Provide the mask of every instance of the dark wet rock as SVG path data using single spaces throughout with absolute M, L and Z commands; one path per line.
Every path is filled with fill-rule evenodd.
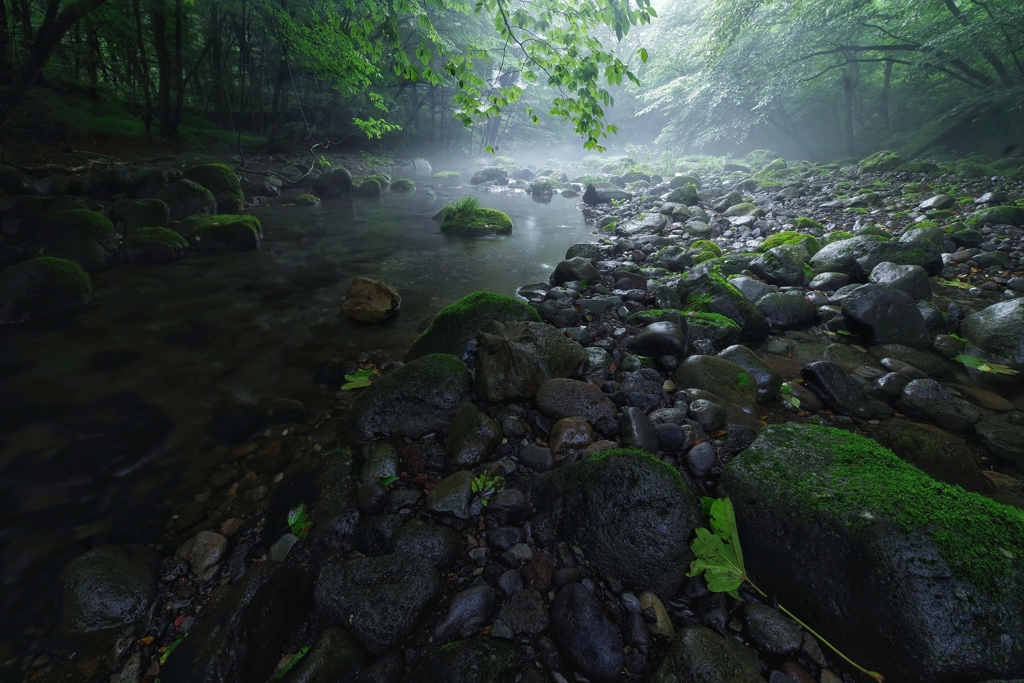
M 543 321 L 558 328 L 564 328 L 579 325 L 583 319 L 571 298 L 563 299 L 548 299 L 537 306 L 536 312 Z
M 950 365 L 941 358 L 930 351 L 924 351 L 897 344 L 881 344 L 870 346 L 869 351 L 871 356 L 878 359 L 887 358 L 892 358 L 908 364 L 924 372 L 932 377 L 945 378 L 952 378 L 953 374 Z
M 757 414 L 758 385 L 742 366 L 720 357 L 700 355 L 691 356 L 681 363 L 671 379 L 681 389 L 693 388 L 713 392 L 740 406 L 743 410 L 752 415 Z
M 645 327 L 635 338 L 634 347 L 637 353 L 654 358 L 667 355 L 676 356 L 684 356 L 686 347 L 686 328 L 670 322 L 655 322 Z
M 755 353 L 746 346 L 738 345 L 733 345 L 719 353 L 718 357 L 733 363 L 741 367 L 750 374 L 757 386 L 759 401 L 772 400 L 778 393 L 782 383 L 781 375 L 767 364 Z
M 743 339 L 759 343 L 768 337 L 768 324 L 760 310 L 737 289 L 717 273 L 706 271 L 683 279 L 679 284 L 678 293 L 685 309 L 695 312 L 719 314 L 739 325 Z
M 192 573 L 198 576 L 221 561 L 227 550 L 228 542 L 226 538 L 220 534 L 210 531 L 202 531 L 182 544 L 175 552 L 175 556 L 188 562 Z
M 555 598 L 551 610 L 551 633 L 569 664 L 588 679 L 597 683 L 608 683 L 619 680 L 623 664 L 623 644 L 617 629 L 603 614 L 601 606 L 586 587 L 578 582 L 563 587 Z
M 569 339 L 560 331 L 547 324 L 530 322 L 488 328 L 476 358 L 476 389 L 479 396 L 488 401 L 496 401 L 532 398 L 543 383 L 553 378 L 575 378 L 580 376 L 589 364 L 588 352 L 583 347 Z
M 761 427 L 757 411 L 750 413 L 737 404 L 715 393 L 699 389 L 687 389 L 686 393 L 692 401 L 705 400 L 724 408 L 726 412 L 728 425 L 740 425 L 758 431 Z
M 777 610 L 766 605 L 755 603 L 748 603 L 744 608 L 744 616 L 748 632 L 760 651 L 776 655 L 790 654 L 800 649 L 803 641 L 802 632 L 797 624 Z
M 548 443 L 556 461 L 561 461 L 568 457 L 578 453 L 594 442 L 593 430 L 586 421 L 578 418 L 562 418 L 554 423 L 550 431 Z
M 121 257 L 124 262 L 161 262 L 178 260 L 187 254 L 189 246 L 188 241 L 175 231 L 159 227 L 146 227 L 138 230 L 125 238 L 121 245 Z
M 906 293 L 914 299 L 926 299 L 932 296 L 929 276 L 922 267 L 914 265 L 899 265 L 888 262 L 882 262 L 873 268 L 869 276 L 869 282 L 881 285 L 885 285 Z
M 475 173 L 470 180 L 471 184 L 476 185 L 492 181 L 498 184 L 507 185 L 509 180 L 507 170 L 501 167 L 494 166 L 481 169 Z
M 584 281 L 590 284 L 599 283 L 601 279 L 600 274 L 589 259 L 579 256 L 560 262 L 556 267 L 550 278 L 551 285 L 558 285 L 573 281 Z
M 521 668 L 520 662 L 522 656 L 516 646 L 491 637 L 478 637 L 447 644 L 428 653 L 407 678 L 408 683 L 498 683 Z
M 133 200 L 129 199 L 122 199 L 114 204 L 114 211 L 120 216 L 123 223 L 123 231 L 125 235 L 130 235 L 143 228 L 150 227 L 156 227 L 167 228 L 170 218 L 170 209 L 163 201 L 156 199 Z
M 943 266 L 940 253 L 935 245 L 921 241 L 907 242 L 888 241 L 876 236 L 865 235 L 834 242 L 824 247 L 812 257 L 809 262 L 815 273 L 830 272 L 846 273 L 856 281 L 865 282 L 874 267 L 883 262 L 891 262 L 898 265 L 917 265 L 923 267 L 930 276 L 939 275 Z
M 554 467 L 554 460 L 553 455 L 550 449 L 532 444 L 528 444 L 519 451 L 519 461 L 525 466 L 540 472 L 548 471 Z
M 549 621 L 547 607 L 542 597 L 538 591 L 528 588 L 517 592 L 508 598 L 497 614 L 496 619 L 518 636 L 525 633 L 534 634 L 541 633 L 547 629 Z
M 691 352 L 718 352 L 741 341 L 742 334 L 740 326 L 730 319 L 719 315 L 698 314 L 688 315 L 688 342 Z
M 895 399 L 901 395 L 905 387 L 912 379 L 904 374 L 893 372 L 889 372 L 875 379 L 873 383 L 865 388 L 866 393 L 873 398 L 884 400 Z
M 658 434 L 650 420 L 640 408 L 626 406 L 623 410 L 619 425 L 621 438 L 624 445 L 641 449 L 651 453 L 657 453 L 659 443 Z
M 729 282 L 734 286 L 751 302 L 755 302 L 762 297 L 776 291 L 771 286 L 749 277 L 742 276 L 729 279 Z
M 217 252 L 243 250 L 254 250 L 258 247 L 262 238 L 261 223 L 252 215 L 230 215 L 208 216 L 197 215 L 185 219 L 176 227 L 176 231 L 189 240 L 189 245 L 196 250 Z
M 960 334 L 970 340 L 970 344 L 1001 364 L 1005 364 L 1024 372 L 1024 297 L 1013 300 L 994 304 L 978 312 L 967 316 L 961 324 Z
M 771 328 L 783 330 L 796 330 L 805 329 L 812 326 L 816 319 L 814 306 L 800 293 L 780 293 L 767 294 L 756 302 L 757 307 L 761 311 Z
M 376 557 L 329 561 L 321 571 L 315 587 L 315 601 L 318 608 L 329 622 L 345 627 L 370 653 L 380 654 L 397 644 L 410 633 L 427 607 L 440 592 L 440 582 L 430 561 L 411 553 L 395 553 Z
M 472 488 L 473 474 L 468 470 L 463 470 L 444 478 L 426 495 L 426 509 L 432 512 L 451 515 L 460 519 L 469 519 L 470 514 L 469 509 Z
M 975 494 L 937 482 L 874 442 L 845 431 L 809 425 L 772 425 L 763 430 L 755 443 L 727 465 L 718 490 L 733 500 L 748 569 L 762 587 L 809 623 L 820 624 L 823 637 L 844 643 L 844 653 L 859 663 L 892 679 L 919 683 L 1016 675 L 1024 666 L 1024 611 L 1019 587 L 1024 579 L 1024 569 L 1007 563 L 998 547 L 1016 547 L 1024 537 L 1024 521 L 1019 512 Z
M 689 251 L 684 248 L 677 245 L 672 245 L 661 248 L 654 256 L 653 261 L 655 267 L 661 267 L 673 272 L 682 272 L 693 265 L 693 258 Z
M 447 428 L 459 406 L 469 394 L 471 380 L 469 370 L 459 358 L 446 354 L 432 354 L 417 359 L 383 377 L 362 392 L 353 403 L 350 414 L 352 422 L 364 438 L 370 438 L 376 433 L 414 437 Z
M 222 163 L 214 163 L 194 166 L 184 171 L 183 177 L 196 183 L 210 191 L 216 201 L 216 213 L 225 214 L 232 214 L 240 212 L 245 206 L 245 202 L 238 176 L 230 166 Z
M 842 302 L 842 312 L 852 330 L 863 334 L 874 344 L 898 344 L 921 349 L 931 347 L 931 338 L 924 320 L 913 299 L 905 293 L 882 285 L 866 284 L 854 289 Z
M 714 448 L 710 442 L 704 441 L 692 447 L 687 453 L 684 459 L 689 469 L 694 476 L 701 478 L 707 477 L 711 470 L 717 463 L 717 457 Z
M 633 218 L 619 224 L 616 229 L 617 234 L 629 237 L 636 237 L 645 234 L 659 233 L 665 228 L 668 223 L 668 217 L 658 212 L 649 212 L 640 214 Z
M 217 213 L 217 200 L 209 190 L 193 181 L 185 179 L 175 181 L 158 192 L 156 198 L 162 201 L 169 207 L 170 219 L 174 221 L 179 221 L 194 215 L 209 215 Z
M 720 404 L 710 400 L 698 398 L 690 401 L 688 412 L 690 418 L 700 424 L 703 429 L 708 433 L 712 433 L 724 427 L 728 420 L 729 415 L 725 407 Z
M 652 683 L 763 683 L 756 654 L 737 644 L 729 641 L 704 626 L 692 625 L 684 628 L 675 636 L 669 651 L 652 678 Z
M 966 430 L 980 419 L 978 412 L 970 403 L 950 395 L 937 381 L 930 379 L 909 381 L 896 404 L 902 412 L 912 417 L 929 420 L 943 427 L 957 431 Z
M 581 243 L 570 246 L 565 255 L 565 260 L 569 260 L 576 257 L 582 257 L 594 262 L 602 259 L 603 255 L 600 248 L 597 245 L 588 243 Z
M 892 451 L 903 460 L 917 467 L 937 480 L 958 485 L 967 490 L 981 493 L 992 492 L 993 486 L 977 465 L 969 451 L 962 442 L 938 427 L 892 418 L 882 422 L 871 436 L 881 444 Z
M 849 375 L 842 367 L 831 361 L 818 361 L 804 366 L 801 370 L 801 376 L 806 387 L 820 398 L 827 406 L 843 415 L 848 415 L 866 420 L 886 418 L 893 414 L 892 409 L 884 403 L 869 398 L 865 395 L 863 386 Z
M 654 425 L 657 441 L 657 449 L 666 453 L 677 453 L 683 451 L 692 443 L 691 434 L 683 429 L 680 425 L 667 423 Z
M 73 559 L 62 569 L 57 586 L 57 601 L 61 614 L 60 629 L 67 637 L 78 637 L 131 624 L 142 617 L 156 593 L 156 573 L 159 557 L 154 551 L 138 545 L 105 545 L 93 549 Z
M 76 263 L 68 260 L 48 257 L 42 257 L 28 260 L 8 267 L 0 274 L 0 324 L 21 322 L 32 319 L 54 319 L 71 314 L 86 307 L 92 300 L 93 294 L 90 276 Z
M 495 612 L 496 596 L 494 589 L 487 585 L 479 585 L 460 592 L 452 597 L 447 610 L 435 626 L 433 633 L 435 640 L 442 643 L 455 638 L 466 638 L 480 631 L 491 619 Z
M 809 287 L 813 290 L 833 291 L 850 284 L 850 276 L 845 273 L 839 273 L 826 271 L 816 274 L 809 283 Z
M 793 286 L 802 284 L 805 278 L 804 263 L 807 256 L 806 250 L 797 245 L 783 245 L 770 249 L 753 260 L 750 265 L 750 271 L 770 284 L 782 286 Z
M 494 319 L 504 323 L 533 321 L 540 322 L 540 318 L 535 310 L 527 304 L 503 295 L 486 292 L 475 292 L 443 308 L 435 317 L 430 326 L 416 339 L 405 358 L 408 362 L 429 354 L 441 353 L 452 354 L 461 358 L 472 340 L 476 339 L 481 331 L 492 331 Z
M 181 641 L 160 671 L 161 680 L 170 681 L 193 681 L 205 683 L 234 683 L 238 681 L 264 681 L 270 678 L 279 660 L 282 649 L 302 622 L 306 619 L 312 606 L 312 582 L 306 574 L 294 567 L 270 562 L 251 568 L 245 575 L 212 610 L 198 628 L 190 632 L 189 637 Z
M 609 203 L 613 200 L 628 200 L 632 198 L 632 193 L 614 188 L 598 188 L 593 184 L 588 184 L 582 198 L 585 204 L 593 206 L 604 203 Z
M 396 288 L 385 282 L 362 277 L 358 277 L 351 284 L 346 294 L 342 307 L 342 313 L 348 317 L 361 322 L 372 323 L 383 321 L 397 313 L 401 308 L 401 297 Z
M 1019 411 L 1015 411 L 999 415 L 989 416 L 982 419 L 975 425 L 975 429 L 982 442 L 998 455 L 1013 461 L 1020 467 L 1024 466 L 1024 414 Z
M 392 544 L 392 540 L 402 527 L 405 521 L 400 514 L 383 514 L 366 519 L 357 530 L 356 539 L 356 549 L 366 555 L 377 556 L 388 554 Z
M 74 261 L 87 272 L 93 272 L 104 268 L 113 263 L 119 248 L 117 234 L 111 221 L 103 214 L 86 209 L 70 209 L 50 214 L 40 229 L 34 249 L 43 253 L 47 256 Z
M 348 170 L 341 168 L 326 171 L 317 177 L 314 186 L 314 190 L 317 196 L 326 198 L 335 197 L 351 192 L 353 184 L 352 177 Z
M 578 416 L 584 418 L 602 433 L 609 433 L 614 427 L 617 410 L 614 403 L 595 386 L 589 383 L 568 379 L 553 379 L 546 382 L 540 387 L 535 396 L 535 401 L 539 409 L 553 419 Z
M 449 471 L 472 468 L 488 457 L 501 442 L 502 432 L 499 424 L 471 403 L 467 402 L 460 405 L 453 416 L 446 442 L 447 466 Z
M 505 488 L 497 493 L 490 499 L 490 503 L 487 508 L 487 516 L 499 524 L 518 524 L 525 520 L 531 511 L 529 503 L 522 491 L 514 488 Z
M 435 524 L 419 524 L 407 523 L 395 534 L 391 541 L 391 551 L 397 553 L 412 553 L 428 559 L 438 571 L 446 571 L 458 558 L 464 545 L 461 535 L 447 526 Z
M 355 683 L 357 675 L 366 667 L 366 657 L 359 646 L 349 634 L 340 628 L 334 627 L 325 630 L 306 654 L 301 657 L 288 676 L 289 683 Z
M 534 519 L 535 528 L 542 526 L 552 531 L 556 537 L 580 548 L 595 570 L 615 576 L 630 588 L 649 589 L 666 597 L 673 595 L 682 581 L 690 556 L 688 542 L 694 528 L 702 522 L 700 506 L 675 469 L 638 449 L 616 449 L 598 453 L 529 481 L 532 501 L 539 512 Z

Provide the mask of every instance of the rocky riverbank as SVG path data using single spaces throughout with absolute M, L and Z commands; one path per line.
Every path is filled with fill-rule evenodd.
M 7 652 L 8 663 L 41 680 L 263 681 L 277 672 L 290 681 L 708 681 L 829 683 L 864 679 L 772 604 L 775 597 L 854 660 L 894 681 L 997 680 L 1024 674 L 1024 384 L 1024 298 L 1019 298 L 1023 183 L 995 169 L 895 165 L 891 155 L 874 155 L 855 168 L 791 166 L 780 159 L 756 168 L 693 169 L 669 179 L 615 171 L 577 183 L 600 239 L 570 247 L 548 282 L 523 285 L 521 301 L 481 291 L 443 309 L 402 360 L 367 353 L 336 374 L 370 378 L 369 387 L 343 392 L 331 414 L 308 415 L 301 404 L 277 404 L 275 425 L 233 448 L 194 499 L 178 505 L 158 545 L 98 547 L 67 565 L 59 584 L 62 641 L 41 635 L 32 652 Z M 734 501 L 749 572 L 771 600 L 743 587 L 736 596 L 711 591 L 704 577 L 688 577 L 694 531 L 708 524 L 699 498 L 727 496 Z M 502 167 L 478 183 L 545 193 L 572 180 Z

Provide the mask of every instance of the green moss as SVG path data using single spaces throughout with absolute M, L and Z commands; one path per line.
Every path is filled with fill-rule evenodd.
M 170 260 L 180 257 L 188 248 L 188 241 L 180 234 L 170 229 L 158 227 L 143 227 L 123 240 L 122 247 L 122 257 L 127 261 L 153 261 Z
M 660 309 L 650 309 L 639 311 L 628 316 L 626 322 L 631 325 L 648 325 L 657 322 L 673 322 L 681 326 L 684 322 L 681 311 L 670 309 L 666 310 Z
M 824 246 L 840 241 L 853 238 L 855 234 L 845 231 L 833 231 L 825 236 L 822 240 Z
M 789 496 L 809 513 L 821 512 L 846 518 L 852 524 L 867 523 L 880 513 L 890 517 L 907 530 L 921 531 L 929 535 L 956 576 L 974 583 L 984 592 L 995 597 L 1000 597 L 1000 580 L 1014 578 L 1014 556 L 1019 563 L 1024 549 L 1024 511 L 997 503 L 980 495 L 937 481 L 905 462 L 873 440 L 840 430 L 810 425 L 773 425 L 770 429 L 769 451 L 779 448 L 802 450 L 809 453 L 832 453 L 819 467 L 790 467 L 753 447 L 740 456 L 748 466 L 769 469 Z
M 903 164 L 903 160 L 898 153 L 892 151 L 884 150 L 873 154 L 867 157 L 860 162 L 860 167 L 861 171 L 869 173 L 880 173 L 894 170 Z
M 694 294 L 688 298 L 683 309 L 689 312 L 707 312 L 713 302 L 713 297 L 707 294 Z
M 860 215 L 866 215 L 869 213 L 868 209 L 859 207 L 849 207 L 851 208 L 842 209 L 844 213 Z
M 253 249 L 257 247 L 261 232 L 261 225 L 255 217 L 246 215 L 216 215 L 214 216 L 193 216 L 181 222 L 177 231 L 188 239 L 189 243 L 195 248 L 202 250 L 237 249 Z
M 533 307 L 504 295 L 483 291 L 467 295 L 440 310 L 430 325 L 414 342 L 406 357 L 406 362 L 430 353 L 449 353 L 461 356 L 469 342 L 477 336 L 480 330 L 489 330 L 494 320 L 505 322 L 519 321 L 528 322 L 541 322 L 541 318 Z
M 486 208 L 478 208 L 469 212 L 462 212 L 443 218 L 440 228 L 441 232 L 458 234 L 473 235 L 506 234 L 511 232 L 513 227 L 510 217 L 506 214 L 498 210 Z
M 433 178 L 450 179 L 454 179 L 459 178 L 461 174 L 456 171 L 439 171 L 433 174 Z
M 71 209 L 51 214 L 42 227 L 41 245 L 42 255 L 68 259 L 76 262 L 88 272 L 106 266 L 117 248 L 117 239 L 114 227 L 110 220 L 100 213 L 86 209 Z
M 614 232 L 618 225 L 618 222 L 613 220 L 602 228 L 601 227 L 602 232 L 606 232 L 609 233 Z
M 717 258 L 716 254 L 710 251 L 706 251 L 700 253 L 694 257 L 694 263 L 698 264 Z
M 741 299 L 745 298 L 741 291 L 723 275 L 721 267 L 716 265 L 711 268 L 708 273 L 709 277 L 712 282 L 728 291 L 731 296 Z
M 776 247 L 789 244 L 803 244 L 808 252 L 812 256 L 820 250 L 821 246 L 817 239 L 810 235 L 804 233 L 792 231 L 786 231 L 770 236 L 765 241 L 758 250 L 763 252 Z M 799 220 L 811 220 L 809 219 L 798 219 L 798 228 L 799 226 Z
M 733 320 L 723 315 L 715 313 L 689 311 L 687 314 L 688 319 L 697 324 L 704 323 L 712 324 L 717 326 L 734 328 L 741 331 L 740 325 Z
M 416 186 L 412 180 L 401 178 L 393 181 L 390 187 L 390 191 L 402 193 L 414 191 Z
M 358 192 L 360 196 L 367 197 L 375 197 L 381 195 L 381 183 L 377 178 L 372 177 L 365 180 L 359 185 Z
M 48 257 L 40 257 L 9 266 L 0 275 L 0 323 L 15 323 L 39 316 L 47 316 L 69 312 L 82 307 L 90 301 L 93 293 L 90 276 L 77 263 L 64 259 Z
M 996 206 L 983 209 L 976 212 L 966 221 L 966 225 L 973 228 L 982 226 L 986 224 L 1008 224 L 1016 226 L 1024 226 L 1024 208 L 1013 206 Z
M 678 470 L 654 455 L 640 449 L 632 448 L 616 448 L 593 453 L 585 457 L 582 462 L 596 464 L 614 459 L 622 458 L 637 459 L 645 461 L 668 476 L 674 486 L 692 496 L 692 492 L 685 484 Z
M 238 177 L 234 170 L 226 164 L 220 163 L 212 163 L 192 167 L 185 171 L 183 177 L 194 182 L 208 189 L 214 196 L 217 202 L 217 213 L 236 213 L 244 209 L 244 198 Z
M 816 220 L 806 217 L 797 217 L 795 224 L 796 228 L 801 231 L 824 231 L 824 227 Z
M 929 220 L 923 220 L 925 221 L 920 221 L 916 223 L 912 226 L 912 229 L 916 229 L 930 227 L 938 227 L 938 225 L 935 221 Z
M 314 206 L 321 203 L 320 199 L 314 195 L 307 193 L 297 196 L 294 203 L 304 206 Z
M 814 272 L 810 265 L 804 262 L 803 267 L 803 271 L 806 276 L 810 277 L 814 277 Z
M 697 240 L 690 245 L 691 251 L 700 252 L 711 252 L 717 257 L 722 256 L 722 251 L 718 244 L 711 240 L 701 239 L 702 240 Z

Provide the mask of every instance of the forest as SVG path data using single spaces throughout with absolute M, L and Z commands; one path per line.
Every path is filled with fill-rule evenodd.
M 124 106 L 144 126 L 146 139 L 170 137 L 192 116 L 255 141 L 330 140 L 386 138 L 390 145 L 478 155 L 486 149 L 581 142 L 589 150 L 608 144 L 608 133 L 681 153 L 740 151 L 774 143 L 797 156 L 819 159 L 862 156 L 887 146 L 926 144 L 955 126 L 988 121 L 1018 136 L 1024 72 L 1022 61 L 1024 7 L 1011 0 L 974 1 L 793 3 L 738 0 L 701 0 L 654 7 L 645 2 L 526 3 L 432 0 L 425 2 L 239 2 L 94 0 L 70 3 L 9 0 L 0 12 L 0 81 L 10 85 L 1 104 L 8 117 L 37 84 Z

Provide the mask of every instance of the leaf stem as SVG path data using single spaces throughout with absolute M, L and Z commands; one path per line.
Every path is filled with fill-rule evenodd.
M 884 676 L 876 672 L 867 670 L 854 662 L 829 642 L 790 611 L 780 604 L 776 603 L 777 607 L 785 614 L 791 618 L 850 665 L 869 676 L 880 683 L 884 682 Z M 767 598 L 770 597 L 755 584 L 745 574 L 744 578 L 747 583 L 763 597 Z

